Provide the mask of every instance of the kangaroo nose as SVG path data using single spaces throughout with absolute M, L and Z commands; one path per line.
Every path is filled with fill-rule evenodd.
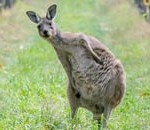
M 48 36 L 48 31 L 46 30 L 44 30 L 43 33 L 45 36 Z

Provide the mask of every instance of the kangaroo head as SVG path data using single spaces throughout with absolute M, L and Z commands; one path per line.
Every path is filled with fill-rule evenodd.
M 40 35 L 41 36 L 43 36 L 41 37 L 48 39 L 46 38 L 51 38 L 55 36 L 56 34 L 56 27 L 54 22 L 54 18 L 56 13 L 56 8 L 58 7 L 54 4 L 55 5 L 50 6 L 47 11 L 46 16 L 47 17 L 41 17 L 36 13 L 32 11 L 27 11 L 26 13 L 30 20 L 35 23 L 37 24 L 37 28 Z

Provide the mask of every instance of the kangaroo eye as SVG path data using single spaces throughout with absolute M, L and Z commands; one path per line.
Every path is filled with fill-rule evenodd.
M 53 23 L 49 23 L 50 27 L 52 24 Z
M 39 30 L 41 27 L 41 25 L 40 25 L 37 26 Z

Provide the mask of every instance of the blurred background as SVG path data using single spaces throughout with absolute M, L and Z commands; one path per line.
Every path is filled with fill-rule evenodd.
M 127 79 L 127 86 L 126 95 L 121 105 L 114 110 L 110 118 L 108 126 L 108 130 L 150 130 L 150 45 L 149 0 L 136 0 L 76 0 L 23 0 L 0 0 L 0 129 L 5 130 L 86 130 L 97 130 L 97 124 L 92 122 L 92 113 L 91 113 L 84 109 L 80 109 L 75 121 L 70 120 L 70 112 L 66 94 L 66 87 L 67 77 L 52 47 L 39 36 L 35 24 L 31 23 L 25 13 L 27 10 L 33 10 L 42 16 L 46 16 L 46 10 L 51 4 L 56 3 L 58 7 L 55 21 L 60 29 L 63 31 L 78 32 L 83 32 L 86 34 L 94 36 L 105 44 L 122 62 L 125 68 Z

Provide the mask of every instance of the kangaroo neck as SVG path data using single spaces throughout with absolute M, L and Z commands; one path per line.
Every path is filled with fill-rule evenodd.
M 50 43 L 51 41 L 54 46 L 60 45 L 64 43 L 63 39 L 61 35 L 61 32 L 57 27 L 55 36 L 54 36 L 50 39 Z

